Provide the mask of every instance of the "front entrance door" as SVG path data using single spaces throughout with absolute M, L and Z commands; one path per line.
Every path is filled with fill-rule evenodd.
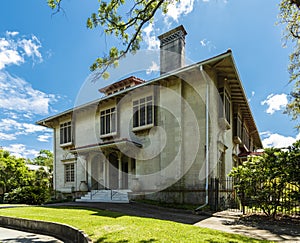
M 94 190 L 98 190 L 98 183 L 99 173 L 98 169 L 99 161 L 97 156 L 96 156 L 92 159 L 91 166 L 91 189 Z
M 128 189 L 128 163 L 127 159 L 129 158 L 126 158 L 125 162 L 123 159 L 122 162 L 122 189 Z
M 94 156 L 91 162 L 91 184 L 90 186 L 92 190 L 99 190 L 104 188 L 103 183 L 103 162 L 100 155 L 95 155 L 97 156 Z
M 119 185 L 119 166 L 118 157 L 116 153 L 111 153 L 109 156 L 109 189 L 118 189 Z

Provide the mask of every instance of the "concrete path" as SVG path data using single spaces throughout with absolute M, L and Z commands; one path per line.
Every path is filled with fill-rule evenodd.
M 194 224 L 196 226 L 213 229 L 219 230 L 230 233 L 239 234 L 258 239 L 263 240 L 267 240 L 279 242 L 300 242 L 300 225 L 296 225 L 288 224 L 285 225 L 274 222 L 263 222 L 257 223 L 253 225 L 249 224 L 248 226 L 245 222 L 239 220 L 243 213 L 233 210 L 227 210 L 213 214 L 213 216 L 206 219 L 200 221 Z
M 38 234 L 25 232 L 9 229 L 0 227 L 0 242 L 3 243 L 29 243 L 34 242 L 36 243 L 40 242 L 47 243 L 61 243 L 63 242 L 59 240 L 49 236 L 46 236 Z
M 235 219 L 229 218 L 211 217 L 194 224 L 196 226 L 213 229 L 236 234 L 241 234 L 250 237 L 262 240 L 266 240 L 282 242 L 294 242 L 292 243 L 300 242 L 300 235 L 291 235 L 290 233 L 278 232 L 273 232 L 267 229 L 261 229 L 257 227 L 249 226 L 239 223 L 237 223 Z

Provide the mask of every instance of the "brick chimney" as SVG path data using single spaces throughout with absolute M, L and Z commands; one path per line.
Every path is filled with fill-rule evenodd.
M 187 33 L 183 26 L 181 25 L 163 34 L 158 37 L 160 41 L 160 74 L 163 74 L 175 70 L 184 66 L 185 64 L 185 37 Z

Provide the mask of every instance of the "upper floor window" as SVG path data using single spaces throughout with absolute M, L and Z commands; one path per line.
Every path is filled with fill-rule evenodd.
M 243 130 L 243 134 L 242 139 L 245 146 L 249 149 L 250 149 L 250 139 L 248 131 L 244 125 Z
M 242 138 L 242 129 L 243 131 L 242 121 L 239 115 L 237 113 L 234 118 L 234 135 L 240 138 L 241 140 Z
M 141 127 L 144 126 L 149 125 L 153 125 L 154 121 L 153 116 L 154 109 L 153 108 L 153 97 L 151 96 L 147 96 L 147 97 L 136 100 L 133 101 L 133 128 Z
M 74 182 L 75 180 L 75 168 L 74 163 L 69 163 L 71 164 L 66 164 L 65 167 L 65 182 Z
M 60 144 L 68 144 L 72 142 L 72 134 L 71 121 L 63 123 L 60 124 Z
M 220 91 L 220 93 L 222 104 L 220 106 L 220 117 L 224 117 L 230 125 L 231 121 L 231 108 L 230 97 L 226 89 L 222 88 Z
M 111 134 L 116 132 L 116 109 L 114 106 L 113 108 L 107 109 L 100 112 L 100 135 L 104 135 Z

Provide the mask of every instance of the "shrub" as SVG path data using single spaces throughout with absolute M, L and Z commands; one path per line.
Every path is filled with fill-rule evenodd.
M 10 192 L 5 194 L 4 198 L 4 202 L 9 203 L 15 203 L 15 204 L 19 203 L 33 205 L 38 205 L 43 204 L 49 200 L 50 199 L 50 195 L 49 190 L 46 189 L 42 187 L 36 186 L 23 186 L 25 187 L 20 187 L 15 189 Z

